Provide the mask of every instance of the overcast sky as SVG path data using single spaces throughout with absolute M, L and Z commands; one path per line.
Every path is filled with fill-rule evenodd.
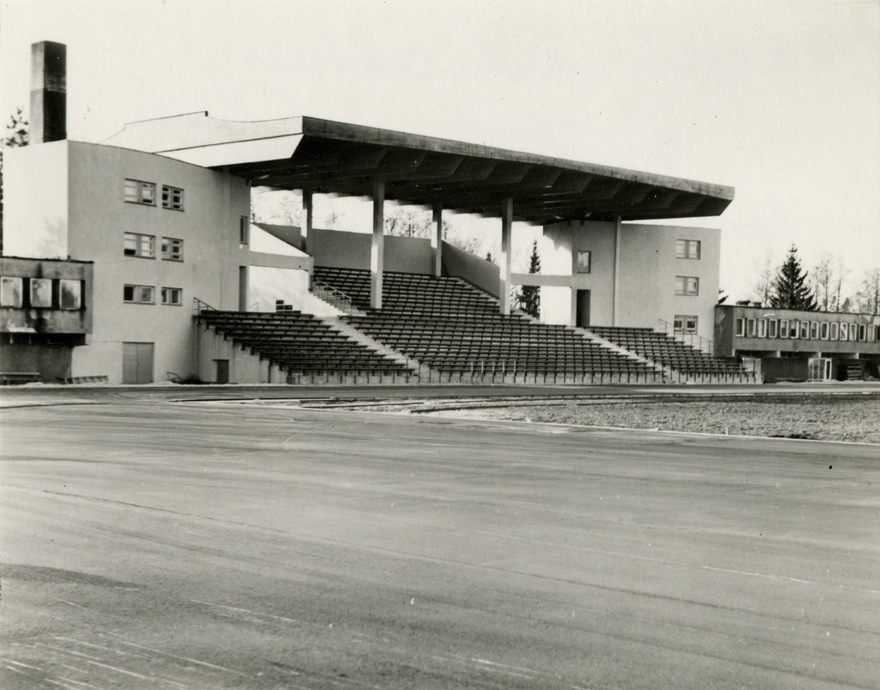
M 746 296 L 768 256 L 775 267 L 793 242 L 809 267 L 823 254 L 840 255 L 851 270 L 852 288 L 865 271 L 880 266 L 880 2 L 876 0 L 444 0 L 317 0 L 313 2 L 201 0 L 0 0 L 1 115 L 29 102 L 29 44 L 43 39 L 68 45 L 68 136 L 79 141 L 102 141 L 130 121 L 201 110 L 224 119 L 252 120 L 307 115 L 485 144 L 734 186 L 737 198 L 723 215 L 691 223 L 723 229 L 722 284 L 733 297 Z

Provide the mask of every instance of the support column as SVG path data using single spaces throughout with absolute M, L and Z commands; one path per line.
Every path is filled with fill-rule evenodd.
M 370 306 L 374 309 L 382 309 L 382 296 L 384 261 L 384 208 L 385 186 L 384 180 L 373 180 L 373 221 L 371 251 L 371 283 Z
M 513 198 L 505 198 L 502 203 L 502 228 L 501 247 L 499 261 L 499 291 L 500 313 L 504 315 L 510 315 L 510 287 L 511 265 L 511 243 L 513 208 Z
M 312 190 L 302 189 L 302 203 L 301 234 L 302 245 L 301 246 L 302 251 L 308 252 L 308 247 L 313 225 L 313 197 Z
M 620 259 L 620 247 L 621 217 L 617 216 L 615 220 L 614 260 L 613 271 L 612 320 L 612 326 L 618 326 L 618 307 L 619 285 Z
M 441 203 L 434 203 L 433 208 L 432 233 L 431 239 L 432 257 L 432 275 L 438 278 L 442 276 L 442 215 L 443 207 Z

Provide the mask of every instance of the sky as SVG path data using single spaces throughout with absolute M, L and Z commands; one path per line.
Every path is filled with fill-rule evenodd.
M 733 299 L 748 297 L 763 268 L 779 266 L 792 243 L 808 269 L 826 254 L 843 261 L 852 292 L 865 272 L 880 266 L 880 2 L 876 0 L 261 0 L 0 0 L 0 116 L 28 104 L 30 44 L 45 39 L 68 45 L 68 138 L 99 143 L 131 121 L 195 111 L 230 120 L 259 120 L 304 115 L 447 138 L 733 186 L 737 196 L 723 215 L 681 223 L 722 228 L 721 285 Z

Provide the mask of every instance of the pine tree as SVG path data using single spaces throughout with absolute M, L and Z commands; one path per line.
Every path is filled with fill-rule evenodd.
M 805 311 L 817 311 L 816 301 L 807 281 L 807 272 L 803 270 L 797 255 L 797 248 L 793 245 L 789 250 L 787 258 L 778 271 L 772 293 L 770 297 L 770 307 L 780 309 L 791 309 Z
M 524 312 L 535 318 L 540 318 L 540 286 L 522 286 L 516 298 L 518 306 Z M 541 263 L 537 248 L 537 243 L 536 239 L 533 243 L 532 253 L 530 257 L 529 274 L 535 274 L 540 273 Z

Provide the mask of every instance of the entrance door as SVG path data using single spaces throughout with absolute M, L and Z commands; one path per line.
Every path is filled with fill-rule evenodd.
M 576 303 L 576 326 L 586 328 L 590 326 L 590 310 L 591 290 L 577 290 Z
M 225 384 L 229 383 L 229 359 L 223 359 L 221 360 L 215 360 L 216 370 L 215 382 L 219 384 Z
M 812 381 L 827 381 L 831 379 L 831 358 L 810 358 L 808 361 L 808 378 Z
M 153 383 L 153 371 L 154 343 L 123 342 L 123 368 L 122 383 L 127 384 Z

